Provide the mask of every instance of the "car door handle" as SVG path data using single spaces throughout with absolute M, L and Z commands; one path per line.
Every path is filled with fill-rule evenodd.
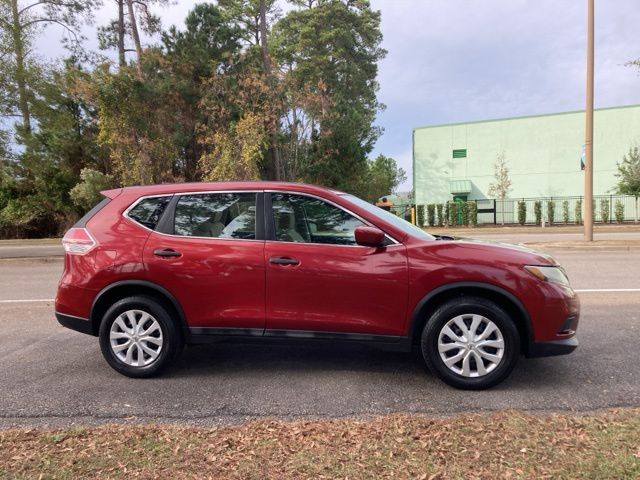
M 169 248 L 164 248 L 166 249 L 157 249 L 153 251 L 153 255 L 160 257 L 180 257 L 181 253 L 173 249 Z
M 289 257 L 270 257 L 269 262 L 273 264 L 284 265 L 297 265 L 300 263 L 297 259 Z

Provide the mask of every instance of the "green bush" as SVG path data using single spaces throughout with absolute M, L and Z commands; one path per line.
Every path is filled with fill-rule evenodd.
M 617 200 L 615 203 L 614 211 L 615 217 L 617 223 L 623 223 L 624 221 L 624 204 L 621 200 Z
M 610 214 L 610 201 L 607 199 L 602 199 L 600 202 L 600 214 L 602 222 L 607 223 L 609 222 Z
M 418 205 L 416 209 L 416 218 L 417 224 L 420 228 L 424 227 L 424 205 Z
M 445 218 L 443 218 L 443 204 L 438 204 L 436 205 L 437 215 L 437 225 L 441 227 L 442 226 L 443 226 L 445 222 Z
M 477 226 L 478 220 L 478 215 L 477 202 L 473 201 L 468 201 L 467 203 L 468 215 L 469 222 L 473 227 Z
M 542 217 L 542 201 L 535 201 L 534 204 L 534 209 L 535 221 L 536 225 L 541 225 Z
M 461 221 L 462 225 L 467 226 L 469 225 L 469 207 L 468 202 L 464 202 L 458 203 L 458 205 L 461 210 Z
M 547 209 L 547 220 L 549 225 L 553 225 L 555 218 L 555 202 L 552 200 L 548 201 L 546 205 Z
M 427 207 L 427 217 L 429 226 L 435 226 L 435 204 L 428 204 Z
M 80 175 L 81 181 L 72 188 L 70 192 L 70 196 L 73 203 L 77 206 L 86 211 L 94 207 L 101 199 L 100 191 L 111 188 L 114 183 L 113 177 L 93 169 L 87 168 L 82 168 Z
M 448 205 L 448 218 L 449 224 L 450 226 L 454 226 L 458 224 L 458 206 L 456 202 L 450 201 L 449 201 L 447 205 Z
M 564 224 L 568 224 L 569 222 L 570 217 L 569 210 L 569 202 L 566 200 L 562 202 L 563 214 L 563 220 Z
M 582 200 L 578 200 L 575 205 L 574 210 L 575 220 L 577 224 L 581 224 L 582 222 Z
M 524 201 L 519 201 L 517 206 L 518 216 L 518 223 L 521 225 L 525 225 L 526 221 L 527 209 L 526 202 Z

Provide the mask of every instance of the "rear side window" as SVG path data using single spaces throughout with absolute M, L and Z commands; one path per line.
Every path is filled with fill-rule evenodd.
M 146 227 L 153 230 L 155 228 L 170 200 L 172 196 L 165 196 L 161 197 L 151 197 L 140 200 L 127 214 L 128 217 Z
M 209 194 L 182 195 L 176 205 L 174 231 L 176 235 L 187 236 L 244 239 L 255 239 L 256 211 L 256 193 L 213 193 Z

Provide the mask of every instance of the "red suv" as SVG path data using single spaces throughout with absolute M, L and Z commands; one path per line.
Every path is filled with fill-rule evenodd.
M 149 377 L 167 366 L 185 344 L 227 341 L 311 340 L 315 342 L 363 342 L 406 351 L 418 345 L 429 368 L 445 382 L 458 388 L 481 389 L 497 384 L 509 375 L 521 353 L 529 357 L 571 353 L 578 345 L 575 335 L 579 316 L 579 301 L 562 269 L 552 257 L 518 246 L 432 236 L 399 218 L 352 195 L 310 185 L 264 182 L 177 184 L 123 188 L 102 192 L 105 198 L 65 234 L 65 264 L 56 299 L 56 316 L 61 325 L 98 337 L 104 358 L 115 370 L 130 377 Z

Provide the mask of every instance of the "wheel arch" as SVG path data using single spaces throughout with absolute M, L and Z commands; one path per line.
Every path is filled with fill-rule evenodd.
M 478 296 L 493 301 L 505 309 L 516 325 L 520 336 L 522 353 L 527 354 L 533 337 L 530 317 L 522 302 L 513 294 L 502 288 L 491 284 L 480 282 L 458 282 L 438 287 L 430 292 L 417 304 L 411 317 L 409 333 L 412 343 L 418 343 L 423 329 L 431 315 L 443 303 L 457 297 L 472 296 Z
M 177 322 L 177 326 L 185 339 L 188 334 L 188 329 L 184 312 L 180 304 L 174 296 L 165 288 L 152 282 L 141 280 L 123 280 L 109 285 L 103 288 L 96 296 L 92 304 L 89 318 L 92 334 L 97 336 L 103 316 L 111 305 L 120 299 L 128 297 L 140 295 L 149 296 L 157 300 L 166 307 L 171 317 Z

